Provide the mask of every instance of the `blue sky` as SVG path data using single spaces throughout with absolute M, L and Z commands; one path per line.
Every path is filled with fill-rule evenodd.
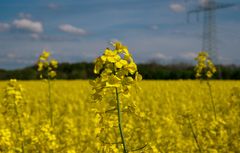
M 188 4 L 183 0 L 20 0 L 1 0 L 0 5 L 0 68 L 13 69 L 33 65 L 44 48 L 52 53 L 54 58 L 62 62 L 78 62 L 85 61 L 90 62 L 94 60 L 97 56 L 101 55 L 104 49 L 109 46 L 109 42 L 113 40 L 118 40 L 127 45 L 135 60 L 139 63 L 154 61 L 162 63 L 168 63 L 185 61 L 186 62 L 193 62 L 193 59 L 197 52 L 201 50 L 202 40 L 202 15 L 200 15 L 200 21 L 196 22 L 196 16 L 192 14 L 190 23 L 186 23 L 186 11 L 190 8 L 200 5 L 207 0 L 188 0 Z M 217 45 L 220 62 L 226 64 L 240 64 L 240 0 L 215 0 L 220 3 L 234 3 L 239 5 L 217 11 Z

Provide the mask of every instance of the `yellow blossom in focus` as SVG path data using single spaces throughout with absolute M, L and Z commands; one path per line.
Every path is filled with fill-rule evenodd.
M 95 80 L 90 83 L 93 87 L 94 92 L 93 95 L 93 99 L 98 100 L 102 100 L 102 95 L 106 92 L 103 92 L 104 88 L 109 88 L 111 87 L 118 88 L 119 91 L 125 95 L 129 95 L 129 90 L 131 85 L 135 84 L 135 82 L 142 80 L 137 78 L 142 78 L 140 74 L 139 74 L 137 70 L 137 66 L 129 53 L 129 52 L 126 46 L 124 46 L 119 42 L 115 42 L 117 43 L 113 43 L 113 45 L 114 49 L 107 48 L 104 52 L 102 56 L 98 57 L 95 61 L 94 73 L 99 75 Z

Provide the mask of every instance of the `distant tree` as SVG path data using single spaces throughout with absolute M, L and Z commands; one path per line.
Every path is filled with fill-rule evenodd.
M 142 73 L 143 79 L 159 79 L 163 80 L 176 79 L 195 79 L 194 75 L 193 66 L 188 64 L 181 63 L 177 64 L 165 65 L 161 65 L 153 62 L 151 63 L 138 64 L 138 70 L 141 75 Z M 80 63 L 60 63 L 58 68 L 57 71 L 57 79 L 91 79 L 95 78 L 95 74 L 93 73 L 94 65 L 93 63 L 82 62 Z M 0 80 L 4 80 L 12 78 L 15 78 L 21 80 L 26 80 L 39 79 L 39 75 L 37 71 L 36 70 L 36 66 L 30 66 L 32 67 L 27 67 L 22 69 L 10 70 L 6 70 L 0 69 Z M 222 65 L 218 66 L 221 70 L 222 79 L 232 79 L 236 80 L 236 79 L 240 80 L 240 66 L 232 65 Z M 219 72 L 215 73 L 217 74 L 214 74 L 213 79 L 218 79 Z

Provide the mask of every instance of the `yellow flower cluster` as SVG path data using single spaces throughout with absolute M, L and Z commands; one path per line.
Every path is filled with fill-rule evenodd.
M 22 86 L 19 84 L 18 84 L 16 79 L 12 79 L 8 82 L 8 86 L 5 89 L 5 94 L 4 101 L 6 101 L 6 103 L 10 101 L 12 101 L 17 105 L 21 102 L 23 98 L 22 94 L 23 90 Z
M 2 114 L 4 117 L 6 125 L 7 128 L 3 129 L 6 133 L 1 135 L 0 137 L 2 137 L 0 141 L 6 141 L 5 143 L 3 142 L 0 145 L 5 145 L 5 149 L 9 152 L 11 152 L 11 150 L 15 150 L 21 152 L 24 150 L 23 145 L 24 140 L 23 133 L 23 125 L 22 120 L 24 120 L 25 116 L 24 108 L 26 103 L 25 102 L 23 96 L 23 87 L 19 84 L 18 83 L 16 79 L 11 79 L 8 83 L 6 88 L 5 89 L 4 97 L 3 102 L 2 102 L 0 107 L 1 107 Z M 14 147 L 6 147 L 11 144 L 10 143 L 14 143 Z
M 56 77 L 56 69 L 58 66 L 58 61 L 54 59 L 50 59 L 51 54 L 49 54 L 51 53 L 44 50 L 40 56 L 38 60 L 38 71 L 41 73 L 40 78 L 48 78 L 48 79 Z
M 192 80 L 164 81 L 148 81 L 138 83 L 142 90 L 138 92 L 132 92 L 130 97 L 121 96 L 121 100 L 123 124 L 123 130 L 125 135 L 128 152 L 135 153 L 196 153 L 200 152 L 205 153 L 238 153 L 240 146 L 239 140 L 240 136 L 239 130 L 240 110 L 240 81 L 212 81 L 212 92 L 216 101 L 216 107 L 217 119 L 214 118 L 210 103 L 208 87 L 197 81 Z M 42 82 L 36 81 L 21 81 L 24 91 L 22 95 L 23 100 L 27 102 L 20 110 L 18 106 L 19 117 L 22 127 L 22 137 L 20 136 L 17 117 L 5 112 L 11 108 L 0 105 L 0 153 L 12 153 L 21 152 L 23 143 L 25 153 L 51 152 L 58 153 L 104 153 L 123 152 L 120 135 L 118 129 L 117 115 L 116 107 L 107 102 L 113 100 L 110 96 L 109 100 L 104 98 L 101 103 L 89 103 L 89 97 L 92 88 L 87 81 L 77 80 L 69 82 L 69 81 L 55 81 L 52 97 L 55 104 L 54 110 L 55 123 L 53 128 L 49 122 L 48 113 L 48 100 Z M 2 88 L 0 88 L 0 103 L 3 103 L 4 94 Z M 136 108 L 129 106 L 129 103 L 135 103 Z M 6 82 L 2 81 L 0 87 L 5 86 Z M 137 114 L 131 112 L 138 108 Z
M 2 151 L 5 152 L 8 152 L 13 144 L 14 143 L 11 137 L 11 133 L 9 129 L 0 129 L 0 149 L 1 147 L 0 152 Z
M 45 124 L 41 126 L 39 131 L 38 132 L 38 137 L 36 137 L 35 141 L 35 145 L 38 145 L 42 147 L 41 150 L 49 151 L 50 150 L 55 150 L 59 147 L 56 136 L 54 133 L 53 129 L 50 124 Z M 43 143 L 46 145 L 41 145 Z
M 142 76 L 138 73 L 137 68 L 137 66 L 134 61 L 126 46 L 124 46 L 119 42 L 115 42 L 117 43 L 113 43 L 113 45 L 114 49 L 107 48 L 102 56 L 98 57 L 95 62 L 94 73 L 98 75 L 99 75 L 94 81 L 90 81 L 90 83 L 93 87 L 94 92 L 93 96 L 94 100 L 101 100 L 103 95 L 105 94 L 106 88 L 113 88 L 111 89 L 117 88 L 119 93 L 122 93 L 127 96 L 129 95 L 129 90 L 133 84 L 136 84 L 136 82 L 142 80 Z
M 213 74 L 216 72 L 216 68 L 213 63 L 209 57 L 207 52 L 202 52 L 204 51 L 200 52 L 199 52 L 198 56 L 194 59 L 198 62 L 197 65 L 195 67 L 196 74 L 195 75 L 196 78 L 205 78 L 209 79 L 212 78 Z

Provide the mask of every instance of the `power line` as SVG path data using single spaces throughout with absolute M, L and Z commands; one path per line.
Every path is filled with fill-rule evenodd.
M 210 57 L 214 62 L 218 64 L 220 63 L 217 52 L 217 45 L 216 41 L 217 33 L 216 12 L 217 10 L 235 6 L 235 4 L 231 3 L 219 3 L 214 0 L 205 0 L 200 4 L 194 8 L 187 11 L 187 19 L 189 19 L 189 16 L 192 14 L 197 14 L 198 17 L 199 13 L 203 13 L 203 23 L 202 46 L 202 50 L 208 52 Z

